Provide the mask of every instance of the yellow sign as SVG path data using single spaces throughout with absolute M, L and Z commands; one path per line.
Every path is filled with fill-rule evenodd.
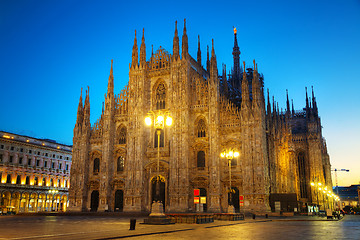
M 206 197 L 200 197 L 200 203 L 202 204 L 206 204 Z

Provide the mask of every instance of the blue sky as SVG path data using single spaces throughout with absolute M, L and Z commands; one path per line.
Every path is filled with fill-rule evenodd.
M 181 41 L 184 17 L 186 18 L 190 54 L 196 58 L 198 33 L 200 35 L 203 64 L 206 58 L 206 46 L 214 39 L 219 71 L 222 63 L 232 65 L 233 26 L 237 27 L 241 57 L 250 67 L 254 58 L 258 64 L 259 70 L 265 77 L 265 86 L 284 109 L 287 88 L 297 110 L 305 106 L 305 87 L 314 86 L 323 127 L 323 135 L 326 139 L 333 168 L 350 168 L 350 173 L 339 173 L 339 185 L 346 185 L 360 183 L 360 156 L 357 151 L 360 147 L 360 128 L 359 124 L 360 112 L 359 76 L 360 60 L 360 1 L 203 1 L 92 1 L 0 0 L 0 78 L 1 88 L 0 129 L 41 138 L 50 138 L 66 144 L 72 144 L 72 137 L 81 87 L 90 86 L 91 118 L 93 124 L 100 115 L 102 102 L 106 91 L 111 59 L 114 59 L 115 92 L 120 92 L 127 82 L 135 28 L 140 41 L 142 28 L 145 28 L 146 50 L 149 57 L 152 43 L 155 51 L 160 45 L 171 53 L 175 19 L 179 21 L 178 26 Z

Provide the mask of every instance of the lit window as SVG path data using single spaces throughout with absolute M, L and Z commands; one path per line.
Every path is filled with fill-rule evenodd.
M 122 156 L 118 157 L 117 162 L 117 171 L 120 172 L 124 171 L 124 158 L 125 157 Z

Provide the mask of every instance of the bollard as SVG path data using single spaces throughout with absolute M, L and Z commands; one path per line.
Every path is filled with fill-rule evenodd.
M 136 219 L 130 219 L 130 229 L 128 230 L 135 230 L 136 223 Z
M 268 214 L 265 214 L 265 217 L 268 218 Z
M 253 219 L 257 218 L 256 217 L 255 213 L 254 215 L 253 213 Z

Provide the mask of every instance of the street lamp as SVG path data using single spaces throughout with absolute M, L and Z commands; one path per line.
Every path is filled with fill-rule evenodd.
M 224 151 L 220 153 L 221 158 L 225 158 L 228 160 L 229 170 L 229 200 L 228 213 L 235 213 L 235 209 L 233 205 L 232 197 L 233 191 L 231 183 L 231 167 L 232 159 L 237 157 L 239 156 L 239 152 L 232 150 L 234 149 L 230 149 Z
M 161 203 L 160 196 L 160 182 L 164 181 L 163 177 L 161 176 L 160 175 L 160 140 L 161 132 L 165 127 L 166 126 L 171 126 L 172 124 L 172 119 L 169 115 L 168 111 L 163 112 L 161 111 L 150 111 L 145 118 L 145 124 L 148 126 L 152 126 L 156 129 L 157 137 L 157 169 L 155 181 L 156 181 L 156 189 L 155 200 L 152 206 L 152 214 L 155 215 L 163 215 L 163 204 Z M 155 207 L 154 204 L 155 204 L 159 205 Z M 153 211 L 156 209 L 155 214 Z
M 319 190 L 316 185 L 321 186 L 321 183 L 320 182 L 316 183 L 312 182 L 311 183 L 310 185 L 315 188 L 317 200 L 317 207 L 318 209 L 317 210 L 319 211 L 319 201 L 318 192 Z

